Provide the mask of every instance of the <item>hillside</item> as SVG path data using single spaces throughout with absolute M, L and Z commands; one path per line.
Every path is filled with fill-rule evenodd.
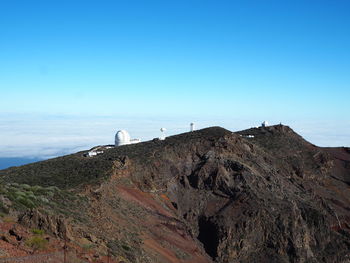
M 307 142 L 287 126 L 278 125 L 264 128 L 260 127 L 234 133 L 219 127 L 214 127 L 169 137 L 164 141 L 155 140 L 138 144 L 105 149 L 103 154 L 92 157 L 85 157 L 83 152 L 18 167 L 1 170 L 0 209 L 2 215 L 0 247 L 4 258 L 19 255 L 28 255 L 34 251 L 26 241 L 35 236 L 35 230 L 43 230 L 49 242 L 41 251 L 52 252 L 61 250 L 63 239 L 67 239 L 69 251 L 85 262 L 106 262 L 106 256 L 109 252 L 115 262 L 165 263 L 206 262 L 228 263 L 237 262 L 350 262 L 350 148 L 321 148 Z

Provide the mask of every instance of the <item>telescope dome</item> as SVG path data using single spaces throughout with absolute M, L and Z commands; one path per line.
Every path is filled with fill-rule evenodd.
M 115 146 L 119 146 L 123 145 L 130 144 L 130 138 L 131 140 L 129 133 L 125 130 L 120 130 L 116 133 L 115 138 Z

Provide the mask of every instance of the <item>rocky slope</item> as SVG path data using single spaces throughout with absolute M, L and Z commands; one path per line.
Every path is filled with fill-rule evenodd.
M 84 257 L 90 261 L 98 259 L 102 262 L 107 254 L 111 253 L 115 262 L 216 262 L 220 263 L 243 262 L 350 262 L 350 148 L 319 148 L 307 142 L 287 126 L 278 125 L 264 128 L 256 128 L 234 133 L 219 127 L 214 127 L 170 137 L 163 141 L 156 140 L 138 144 L 106 149 L 103 154 L 93 157 L 85 157 L 83 152 L 15 168 L 0 171 L 2 181 L 0 194 L 3 217 L 11 215 L 15 224 L 28 230 L 42 229 L 56 242 L 68 239 L 68 248 L 79 256 L 87 247 L 96 257 Z M 26 250 L 26 243 L 17 239 L 18 246 Z

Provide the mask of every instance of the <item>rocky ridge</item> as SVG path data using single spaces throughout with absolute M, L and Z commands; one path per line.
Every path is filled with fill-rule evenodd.
M 3 210 L 15 218 L 16 223 L 29 229 L 39 228 L 58 239 L 68 238 L 72 249 L 89 246 L 103 258 L 110 250 L 115 261 L 134 262 L 216 262 L 220 263 L 241 262 L 350 262 L 350 150 L 346 148 L 321 148 L 307 142 L 286 125 L 250 129 L 234 133 L 219 127 L 214 127 L 169 137 L 164 141 L 157 140 L 109 149 L 102 154 L 91 158 L 85 157 L 83 152 L 32 164 L 0 171 L 3 190 L 1 194 Z M 18 200 L 18 192 L 24 192 Z

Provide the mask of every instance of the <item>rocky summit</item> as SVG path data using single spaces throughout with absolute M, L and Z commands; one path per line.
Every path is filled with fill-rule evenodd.
M 1 171 L 0 198 L 1 224 L 0 257 L 7 258 L 25 256 L 36 262 L 34 256 L 52 254 L 53 259 L 61 251 L 64 243 L 74 262 L 104 262 L 175 263 L 196 262 L 200 263 L 267 262 L 350 262 L 350 148 L 321 148 L 309 143 L 287 126 L 279 125 L 234 132 L 218 127 L 213 127 L 169 137 L 163 141 L 157 140 L 105 149 L 103 154 L 87 158 L 85 151 L 78 153 Z

